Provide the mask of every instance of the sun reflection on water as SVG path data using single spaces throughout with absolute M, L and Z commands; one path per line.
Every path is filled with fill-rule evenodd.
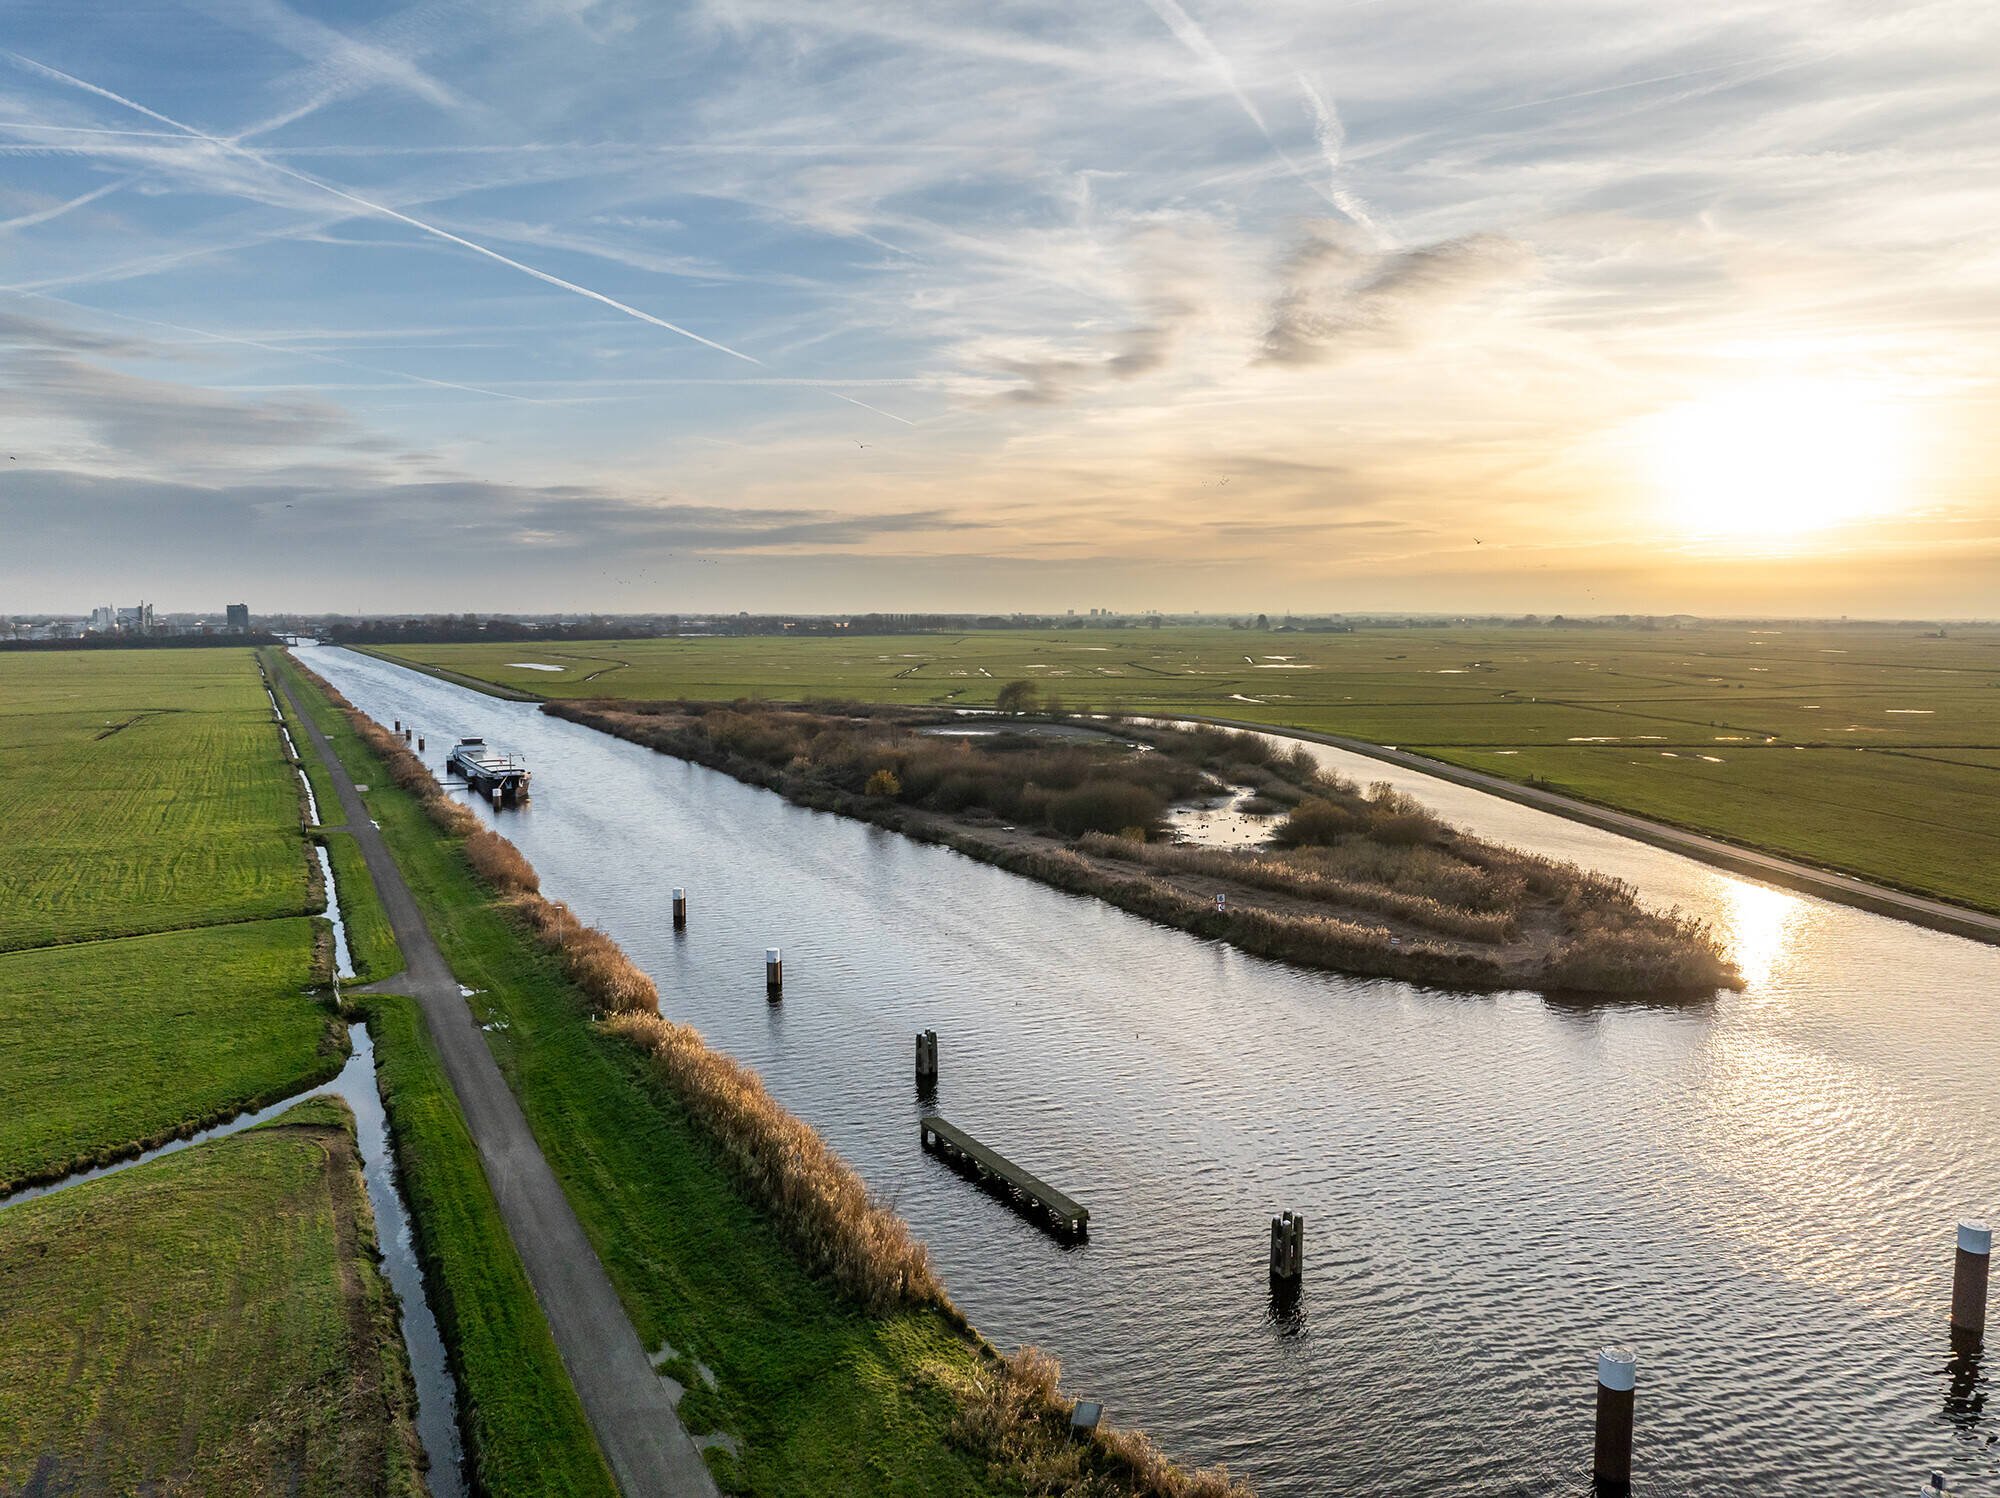
M 1727 905 L 1720 913 L 1724 943 L 1751 987 L 1763 987 L 1792 948 L 1807 904 L 1804 899 L 1787 891 L 1731 879 L 1726 886 Z

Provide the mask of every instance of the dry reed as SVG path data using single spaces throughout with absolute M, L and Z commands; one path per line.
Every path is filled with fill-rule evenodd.
M 540 888 L 538 875 L 526 859 L 511 842 L 485 827 L 477 827 L 464 838 L 464 852 L 475 873 L 497 891 L 505 895 L 538 894 Z
M 1171 1463 L 1142 1432 L 1103 1427 L 1079 1441 L 1068 1430 L 1072 1403 L 1059 1388 L 1060 1367 L 1054 1358 L 1029 1346 L 1011 1355 L 985 1363 L 954 1388 L 961 1408 L 952 1433 L 961 1444 L 986 1459 L 996 1480 L 1046 1498 L 1248 1498 L 1249 1490 L 1219 1468 L 1189 1472 Z
M 908 1304 L 948 1304 L 925 1249 L 901 1219 L 871 1195 L 858 1175 L 832 1151 L 818 1132 L 780 1107 L 755 1072 L 708 1047 L 697 1031 L 654 1014 L 623 1014 L 606 1022 L 606 1029 L 644 1050 L 675 1097 L 718 1146 L 732 1175 L 766 1210 L 799 1258 L 871 1311 L 884 1312 Z
M 1118 859 L 1165 872 L 1197 874 L 1321 903 L 1363 909 L 1404 920 L 1450 937 L 1497 943 L 1513 935 L 1515 924 L 1512 912 L 1471 910 L 1422 894 L 1402 891 L 1386 885 L 1341 878 L 1318 870 L 1305 860 L 1243 851 L 1170 844 L 1141 844 L 1091 833 L 1078 841 L 1079 848 L 1087 854 Z

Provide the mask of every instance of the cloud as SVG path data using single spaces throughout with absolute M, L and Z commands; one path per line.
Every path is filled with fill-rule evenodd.
M 1439 314 L 1463 304 L 1486 289 L 1521 277 L 1533 261 L 1527 248 L 1498 234 L 1471 234 L 1387 254 L 1370 253 L 1337 226 L 1321 224 L 1308 233 L 1286 259 L 1260 353 L 1260 363 L 1297 366 L 1323 363 L 1362 349 L 1408 346 L 1433 325 Z

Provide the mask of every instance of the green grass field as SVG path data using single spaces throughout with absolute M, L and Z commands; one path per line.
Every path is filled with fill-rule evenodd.
M 553 697 L 703 698 L 843 696 L 909 704 L 990 706 L 1001 683 L 1028 678 L 1073 707 L 1193 713 L 1310 729 L 1413 750 L 1519 780 L 1538 778 L 1558 789 L 1747 844 L 1988 910 L 2000 910 L 2000 818 L 1990 810 L 2000 789 L 2000 630 L 1964 631 L 1940 640 L 1913 628 L 1704 628 L 1682 630 L 1505 628 L 1369 630 L 1343 635 L 1181 628 L 819 638 L 680 639 L 591 643 L 410 646 L 384 655 Z
M 308 885 L 300 839 L 297 778 L 288 764 L 249 650 L 0 653 L 0 950 L 304 912 Z
M 316 922 L 295 917 L 0 954 L 0 1075 L 5 1077 L 6 1106 L 0 1109 L 0 1186 L 95 1163 L 275 1100 L 333 1074 L 345 1055 L 345 1042 L 329 1009 L 305 993 Z
M 272 1123 L 0 1211 L 0 1491 L 11 1493 L 416 1494 L 410 1384 L 392 1303 L 373 1261 L 374 1230 L 346 1108 L 335 1099 L 315 1099 L 288 1111 Z
M 724 1167 L 635 1050 L 593 1029 L 582 997 L 475 880 L 457 843 L 439 836 L 412 797 L 399 789 L 336 714 L 315 712 L 356 778 L 374 787 L 365 795 L 456 974 L 477 990 L 481 1016 L 506 1022 L 491 1041 L 542 1146 L 645 1339 L 679 1354 L 671 1368 L 690 1388 L 682 1413 L 694 1432 L 723 1431 L 743 1442 L 743 1456 L 710 1455 L 727 1491 L 789 1498 L 863 1492 L 905 1498 L 946 1493 L 971 1497 L 997 1491 L 982 1466 L 949 1438 L 955 1407 L 946 1385 L 976 1365 L 972 1347 L 933 1311 L 874 1318 L 859 1313 L 783 1251 L 778 1235 L 733 1187 Z M 715 1373 L 712 1390 L 695 1373 L 696 1358 Z

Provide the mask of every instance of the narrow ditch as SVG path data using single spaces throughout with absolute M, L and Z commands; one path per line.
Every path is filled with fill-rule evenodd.
M 327 1094 L 342 1097 L 354 1115 L 365 1186 L 376 1223 L 381 1266 L 400 1302 L 400 1326 L 417 1390 L 417 1429 L 428 1464 L 426 1479 L 434 1498 L 464 1498 L 468 1491 L 454 1384 L 439 1326 L 429 1300 L 410 1215 L 398 1185 L 396 1159 L 377 1078 L 372 1034 L 364 1022 L 349 1024 L 352 1055 L 332 1080 L 133 1157 L 88 1169 L 0 1198 L 0 1211 L 111 1174 L 121 1172 L 205 1142 L 240 1133 L 279 1116 L 305 1097 Z M 336 982 L 355 975 L 330 857 L 324 843 L 314 842 L 327 896 L 326 916 L 334 932 Z

